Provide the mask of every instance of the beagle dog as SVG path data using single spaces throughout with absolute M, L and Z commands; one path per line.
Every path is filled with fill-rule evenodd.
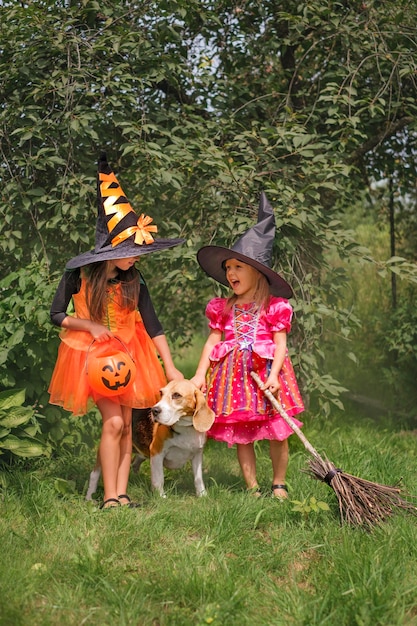
M 194 483 L 197 496 L 201 496 L 206 494 L 202 471 L 203 451 L 206 440 L 206 433 L 214 422 L 214 413 L 207 405 L 204 394 L 189 380 L 184 379 L 170 382 L 161 390 L 161 400 L 149 410 L 133 409 L 132 417 L 133 449 L 135 456 L 133 463 L 134 470 L 138 471 L 143 461 L 150 459 L 152 487 L 164 498 L 164 467 L 171 469 L 178 469 L 184 466 L 187 461 L 191 461 L 194 477 Z M 100 467 L 98 463 L 91 473 L 86 499 L 90 501 L 96 490 L 100 474 Z

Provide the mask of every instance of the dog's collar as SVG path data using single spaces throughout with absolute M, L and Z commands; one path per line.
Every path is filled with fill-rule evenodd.
M 179 432 L 175 430 L 175 425 L 172 426 L 170 426 L 170 430 L 175 434 L 180 435 L 182 434 L 180 430 Z

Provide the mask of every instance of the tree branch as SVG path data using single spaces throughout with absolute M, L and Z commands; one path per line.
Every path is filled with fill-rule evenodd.
M 415 121 L 415 117 L 407 116 L 397 120 L 394 122 L 390 122 L 378 133 L 369 138 L 361 147 L 354 151 L 352 155 L 347 159 L 347 163 L 354 164 L 361 160 L 364 155 L 372 150 L 379 145 L 389 137 L 401 130 Z

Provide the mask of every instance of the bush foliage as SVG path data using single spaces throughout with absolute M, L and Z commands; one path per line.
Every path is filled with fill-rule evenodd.
M 357 321 L 340 296 L 349 277 L 348 259 L 367 259 L 390 276 L 394 271 L 408 281 L 416 281 L 416 247 L 409 235 L 416 223 L 414 203 L 417 40 L 415 30 L 417 8 L 414 2 L 295 2 L 229 3 L 219 0 L 201 3 L 184 0 L 139 3 L 85 0 L 81 2 L 39 1 L 25 4 L 14 0 L 2 4 L 0 81 L 1 183 L 3 201 L 0 208 L 2 340 L 0 369 L 4 387 L 25 386 L 30 403 L 46 404 L 45 391 L 56 348 L 56 335 L 49 325 L 47 309 L 66 259 L 94 245 L 95 169 L 100 150 L 104 150 L 135 210 L 152 216 L 159 229 L 158 236 L 183 236 L 187 243 L 171 252 L 147 257 L 142 263 L 158 312 L 171 339 L 186 343 L 205 328 L 203 312 L 206 300 L 221 289 L 202 275 L 195 258 L 196 249 L 209 243 L 230 246 L 256 219 L 259 192 L 264 189 L 275 209 L 277 224 L 275 266 L 294 287 L 295 322 L 290 347 L 306 395 L 316 393 L 324 410 L 339 400 L 341 387 L 324 365 L 326 329 L 329 325 L 345 338 L 350 336 Z M 389 178 L 395 183 L 398 254 L 375 260 L 357 243 L 348 223 L 352 205 L 372 197 L 371 182 Z M 398 342 L 405 342 L 409 332 L 407 320 L 399 317 Z M 410 295 L 406 288 L 398 294 L 406 311 Z M 335 253 L 343 263 L 328 263 Z M 368 202 L 369 211 L 377 213 L 376 205 Z

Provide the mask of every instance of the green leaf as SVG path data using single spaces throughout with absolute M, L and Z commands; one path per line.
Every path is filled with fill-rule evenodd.
M 35 437 L 35 435 L 39 433 L 40 429 L 39 426 L 35 425 L 30 425 L 26 427 L 23 430 L 27 436 L 28 435 L 30 437 Z
M 33 441 L 34 440 L 24 438 L 20 439 L 11 435 L 9 437 L 0 440 L 0 449 L 10 450 L 15 455 L 23 457 L 36 457 L 49 454 L 47 447 L 43 444 Z
M 21 425 L 29 421 L 33 414 L 33 409 L 30 407 L 12 407 L 6 412 L 8 413 L 2 415 L 3 411 L 1 411 L 0 416 L 0 426 L 11 429 Z
M 330 508 L 327 503 L 322 501 L 318 501 L 317 504 L 317 505 L 321 510 L 325 511 L 329 511 L 330 509 Z
M 9 339 L 9 346 L 12 347 L 21 344 L 23 339 L 25 335 L 25 329 L 22 325 L 21 327 L 17 328 L 15 332 L 13 334 Z
M 41 188 L 31 188 L 33 189 L 29 189 L 26 193 L 31 196 L 40 197 L 47 197 L 47 193 L 46 193 L 45 189 Z
M 56 478 L 54 482 L 54 487 L 57 492 L 61 495 L 72 495 L 76 493 L 76 486 L 75 481 L 62 479 L 63 478 Z
M 25 392 L 24 388 L 19 390 L 8 390 L 0 392 L 0 410 L 5 411 L 14 407 L 21 406 L 25 400 Z

